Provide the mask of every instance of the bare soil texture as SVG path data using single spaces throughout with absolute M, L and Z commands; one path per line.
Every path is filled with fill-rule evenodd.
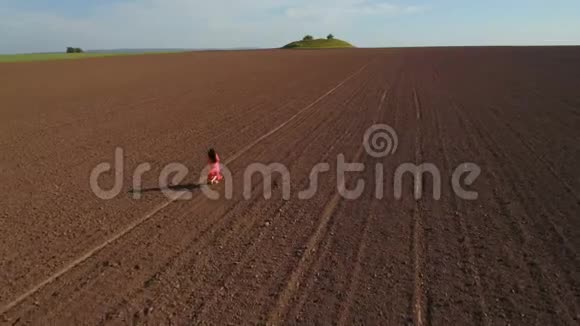
M 578 325 L 580 316 L 580 92 L 580 48 L 454 48 L 204 52 L 135 57 L 98 58 L 76 61 L 0 64 L 0 318 L 0 325 L 40 325 L 283 324 L 454 325 L 469 324 Z M 114 163 L 115 148 L 123 148 L 123 183 L 119 195 L 109 200 L 99 199 L 90 189 L 89 174 L 100 162 Z M 206 197 L 197 183 L 209 147 L 215 147 L 232 174 L 233 198 L 225 199 L 226 183 L 213 187 L 221 196 L 216 201 Z M 369 155 L 362 144 L 365 131 L 374 124 L 389 124 L 399 135 L 396 152 L 380 159 Z M 404 179 L 401 198 L 396 198 L 393 184 L 396 169 L 404 163 L 432 163 L 441 173 L 441 199 L 432 197 L 437 180 L 428 175 L 418 186 L 408 174 Z M 290 171 L 290 199 L 283 198 L 284 178 L 274 173 L 271 199 L 264 198 L 264 178 L 258 174 L 244 182 L 244 172 L 251 163 L 281 163 Z M 179 183 L 183 200 L 169 199 L 159 188 L 159 175 L 168 163 L 186 164 L 190 173 Z M 452 188 L 452 173 L 466 162 L 479 165 L 482 174 L 466 188 L 479 194 L 476 200 L 461 199 Z M 311 185 L 311 171 L 318 163 L 329 163 L 330 171 L 319 174 L 317 191 L 307 200 L 298 195 Z M 347 173 L 343 181 L 336 173 L 338 156 L 342 154 L 348 162 L 364 163 L 364 171 Z M 141 199 L 134 199 L 133 172 L 143 162 L 152 166 L 143 176 Z M 345 199 L 340 192 L 341 180 L 349 191 L 364 181 L 364 189 L 358 199 Z M 102 188 L 113 186 L 113 172 L 99 178 Z M 415 200 L 417 186 L 423 196 Z M 377 187 L 385 191 L 377 199 Z

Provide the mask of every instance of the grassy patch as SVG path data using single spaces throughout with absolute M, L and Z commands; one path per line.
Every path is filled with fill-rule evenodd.
M 151 52 L 147 53 L 69 53 L 71 54 L 63 53 L 33 54 L 0 55 L 0 62 L 21 62 L 38 61 L 61 60 L 69 60 L 89 58 L 100 57 L 118 56 L 139 55 L 152 54 L 175 53 L 173 52 Z
M 315 39 L 313 40 L 308 40 L 296 41 L 288 44 L 283 47 L 285 49 L 313 49 L 334 48 L 353 48 L 354 46 L 347 42 L 342 40 L 336 39 Z

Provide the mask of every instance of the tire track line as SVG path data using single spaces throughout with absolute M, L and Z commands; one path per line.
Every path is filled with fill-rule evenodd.
M 277 325 L 282 323 L 284 318 L 290 307 L 289 306 L 291 299 L 294 294 L 300 287 L 300 281 L 304 276 L 312 262 L 316 248 L 318 248 L 325 232 L 336 208 L 341 198 L 340 193 L 337 191 L 325 206 L 322 212 L 318 226 L 308 241 L 304 253 L 298 263 L 298 265 L 291 273 L 288 283 L 278 298 L 275 309 L 270 314 L 267 325 Z M 363 153 L 363 147 L 361 146 L 354 157 L 353 161 L 359 161 Z
M 328 233 L 328 225 L 341 198 L 340 193 L 337 191 L 324 208 L 317 228 L 307 242 L 305 251 L 299 262 L 297 267 L 293 270 L 287 283 L 285 288 L 278 298 L 275 308 L 271 311 L 268 324 L 272 325 L 276 325 L 281 323 L 289 312 L 291 308 L 290 303 L 293 296 L 300 288 L 300 282 L 304 277 L 313 264 L 320 263 L 321 256 L 325 255 L 326 249 L 321 252 L 315 248 L 319 248 L 323 240 L 324 235 Z M 383 103 L 387 96 L 387 89 L 382 94 L 381 100 L 372 123 L 376 123 L 378 114 L 379 114 Z M 363 147 L 359 147 L 357 152 L 353 161 L 360 161 L 363 153 Z M 329 241 L 325 247 L 330 247 Z M 315 258 L 317 252 L 318 259 Z M 304 297 L 303 299 L 298 301 L 304 301 Z
M 491 325 L 489 318 L 487 304 L 483 292 L 483 288 L 481 282 L 481 274 L 478 269 L 475 262 L 475 256 L 471 236 L 469 235 L 467 222 L 465 221 L 464 216 L 456 215 L 458 222 L 462 234 L 465 240 L 464 245 L 467 255 L 468 269 L 475 283 L 479 306 L 481 311 L 483 323 L 485 325 Z M 442 133 L 441 122 L 441 118 L 439 112 L 435 111 L 434 115 L 436 125 L 436 129 L 443 154 L 443 158 L 445 163 L 448 168 L 451 168 L 451 164 L 449 158 L 449 149 L 445 139 Z M 455 211 L 464 211 L 463 205 L 452 195 L 450 200 L 452 206 Z
M 412 244 L 414 272 L 413 314 L 413 321 L 415 325 L 422 326 L 426 315 L 425 296 L 424 258 L 425 252 L 422 217 L 422 204 L 420 199 L 415 199 L 415 204 L 413 215 L 412 238 Z M 422 133 L 420 124 L 421 120 L 421 110 L 419 98 L 416 89 L 413 89 L 413 98 L 417 121 L 417 130 L 415 140 L 415 161 L 417 165 L 422 164 L 422 154 L 421 135 Z M 422 187 L 420 183 L 414 182 L 414 192 L 415 198 L 421 193 Z
M 187 194 L 185 191 L 184 193 L 169 200 L 157 206 L 152 210 L 141 218 L 134 221 L 99 245 L 91 249 L 59 270 L 48 278 L 34 286 L 18 297 L 0 308 L 0 315 L 4 314 L 23 301 L 47 285 L 53 282 L 66 273 L 92 256 L 148 220 L 162 210 L 174 202 L 178 200 Z M 231 157 L 224 161 L 225 165 L 232 163 L 251 148 L 287 125 L 302 114 L 311 109 L 346 83 L 365 69 L 371 63 L 367 63 L 360 68 L 313 102 L 299 111 L 287 120 L 270 131 L 257 139 L 243 148 Z
M 299 289 L 301 280 L 311 264 L 314 254 L 322 239 L 326 229 L 336 207 L 340 200 L 340 196 L 337 191 L 324 208 L 321 217 L 320 223 L 312 236 L 308 240 L 305 251 L 300 260 L 297 267 L 292 272 L 289 280 L 285 288 L 279 297 L 275 308 L 270 314 L 268 325 L 278 325 L 282 323 L 285 315 L 289 309 L 289 304 L 294 293 Z
M 335 234 L 337 226 L 335 223 L 331 223 L 322 236 L 321 240 L 316 251 L 317 254 L 313 256 L 313 260 L 307 267 L 304 274 L 312 275 L 320 269 L 324 260 L 329 255 L 331 247 L 335 242 Z M 286 316 L 293 315 L 298 315 L 301 311 L 309 296 L 312 292 L 312 289 L 314 285 L 311 279 L 305 278 L 305 284 L 301 293 L 296 293 L 297 297 L 300 294 L 296 304 L 291 307 L 287 307 Z M 353 139 L 354 135 L 353 135 L 356 131 L 366 128 L 366 123 L 362 120 L 351 119 L 354 122 L 348 132 L 343 135 L 341 139 Z M 362 93 L 362 89 L 349 101 L 349 102 L 353 100 L 353 98 Z M 365 84 L 370 84 L 370 80 L 367 80 Z M 361 112 L 359 116 L 363 116 L 365 115 Z
M 322 249 L 317 250 L 318 255 L 310 265 L 306 272 L 311 275 L 320 270 L 321 267 L 324 260 L 328 255 L 332 246 L 335 241 L 337 224 L 333 222 L 325 234 L 327 236 L 322 239 L 320 245 L 319 245 Z M 288 309 L 288 315 L 298 315 L 301 311 L 312 291 L 313 283 L 307 278 L 307 283 L 302 292 L 295 305 Z M 376 112 L 372 121 L 373 125 L 377 123 L 377 119 L 388 91 L 388 85 L 386 85 L 386 89 L 382 93 L 380 103 L 377 107 Z M 368 124 L 362 120 L 357 127 L 354 128 L 355 130 L 364 129 Z M 365 219 L 365 225 L 368 224 L 368 213 Z M 352 132 L 350 132 L 347 138 L 352 138 Z M 339 292 L 345 287 L 341 286 Z M 359 241 L 360 246 L 361 241 Z
M 499 155 L 494 149 L 491 143 L 487 141 L 476 127 L 472 121 L 468 121 L 463 112 L 462 108 L 450 98 L 450 105 L 454 112 L 462 129 L 468 131 L 476 131 L 481 137 L 475 137 L 472 133 L 468 132 L 466 133 L 467 137 L 466 140 L 469 147 L 479 149 L 484 148 L 496 158 L 496 161 L 499 157 Z M 506 218 L 512 215 L 508 212 L 507 212 L 501 203 L 503 202 L 500 198 L 498 192 L 495 188 L 492 192 L 493 200 L 497 203 L 500 210 Z M 517 234 L 521 242 L 523 242 L 525 237 L 523 227 L 519 220 L 513 222 L 518 223 L 518 228 L 510 225 L 509 227 L 513 234 Z M 507 315 L 509 311 L 504 305 L 492 305 L 493 310 L 499 310 L 499 314 L 503 315 Z M 501 176 L 498 176 L 489 169 L 490 175 L 495 179 L 494 181 L 498 183 L 505 177 Z M 529 263 L 520 252 L 514 250 L 513 253 L 518 255 L 525 265 Z M 486 159 L 486 165 L 490 165 L 497 162 Z M 493 314 L 489 317 L 495 319 L 498 313 L 492 310 Z M 519 250 L 523 250 L 521 244 Z M 539 283 L 536 278 L 532 280 L 535 281 Z M 496 229 L 500 227 L 494 225 Z
M 458 222 L 461 232 L 465 239 L 464 246 L 467 253 L 467 261 L 469 265 L 468 269 L 475 283 L 480 308 L 484 325 L 492 325 L 489 316 L 489 312 L 483 291 L 483 287 L 481 283 L 481 275 L 475 261 L 475 255 L 472 240 L 468 232 L 469 226 L 464 217 L 457 215 Z M 451 163 L 449 157 L 449 147 L 443 132 L 441 116 L 439 110 L 432 110 L 434 117 L 436 131 L 442 149 L 444 162 L 449 169 L 451 169 Z M 465 211 L 464 206 L 453 194 L 450 201 L 455 212 L 456 211 Z M 457 109 L 452 98 L 448 99 L 450 105 L 456 110 Z M 439 84 L 438 78 L 434 78 L 434 81 Z M 433 68 L 436 74 L 436 68 Z M 467 129 L 463 131 L 467 133 Z
M 303 113 L 314 107 L 314 106 L 333 93 L 351 79 L 357 75 L 365 69 L 369 64 L 365 64 L 365 65 L 344 80 L 340 83 L 321 96 L 316 100 L 304 108 L 299 111 L 283 123 L 278 126 L 262 136 L 239 151 L 223 163 L 226 165 L 234 161 L 254 146 L 263 140 L 267 138 L 294 120 Z
M 362 262 L 364 258 L 367 245 L 367 241 L 368 231 L 370 227 L 370 221 L 375 219 L 376 217 L 374 214 L 370 213 L 365 217 L 365 223 L 361 237 L 358 247 L 357 253 L 355 259 L 355 263 L 349 286 L 347 292 L 347 297 L 341 306 L 338 319 L 338 325 L 347 325 L 348 323 L 347 319 L 350 317 L 351 308 L 353 303 L 355 293 L 359 285 L 360 281 L 360 275 L 362 271 Z
M 416 88 L 414 88 L 413 91 L 413 98 L 414 104 L 416 111 L 416 117 L 417 121 L 420 121 L 421 119 L 421 105 Z
M 363 230 L 355 259 L 355 263 L 348 288 L 346 298 L 340 308 L 337 325 L 346 325 L 348 324 L 347 320 L 350 316 L 351 309 L 355 293 L 359 285 L 362 268 L 362 262 L 364 258 L 367 244 L 368 231 L 370 227 L 370 222 L 376 218 L 371 210 L 365 219 Z M 373 121 L 373 125 L 377 123 L 379 117 L 389 93 L 389 86 L 387 85 L 381 97 L 376 117 Z

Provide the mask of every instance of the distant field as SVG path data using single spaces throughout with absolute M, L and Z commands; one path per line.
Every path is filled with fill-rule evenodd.
M 173 51 L 168 52 L 154 52 L 132 53 L 129 52 L 125 53 L 78 53 L 74 54 L 60 53 L 34 54 L 24 54 L 4 55 L 0 55 L 0 62 L 19 62 L 38 61 L 61 60 L 68 60 L 89 58 L 96 57 L 119 56 L 152 54 L 173 53 Z

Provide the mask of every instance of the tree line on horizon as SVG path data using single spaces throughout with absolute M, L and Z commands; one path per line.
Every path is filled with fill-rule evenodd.
M 66 52 L 67 54 L 72 53 L 83 53 L 84 51 L 80 48 L 71 47 L 67 47 Z

